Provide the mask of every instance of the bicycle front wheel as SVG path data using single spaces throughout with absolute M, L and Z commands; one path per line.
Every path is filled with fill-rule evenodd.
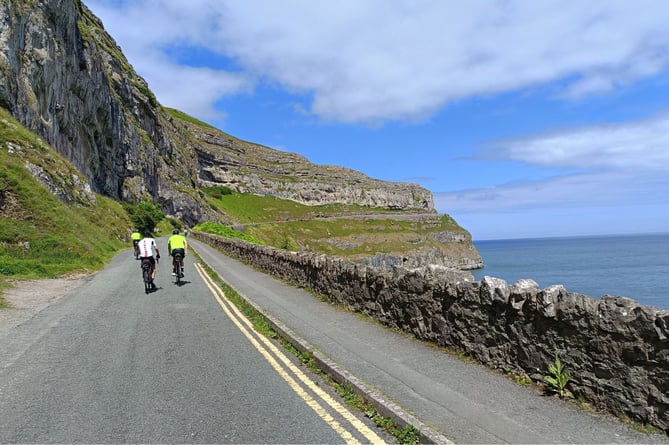
M 151 285 L 150 270 L 146 269 L 143 269 L 143 278 L 145 289 L 145 293 L 147 294 L 149 293 L 151 289 Z
M 175 280 L 177 285 L 180 285 L 181 283 L 182 270 L 181 267 L 181 257 L 176 257 L 175 260 Z

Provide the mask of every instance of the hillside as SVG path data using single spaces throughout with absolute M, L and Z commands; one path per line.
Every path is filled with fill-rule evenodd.
M 234 193 L 221 193 L 222 186 L 201 189 L 208 197 L 212 205 L 235 220 L 233 228 L 251 237 L 259 243 L 287 250 L 332 255 L 375 266 L 390 269 L 398 265 L 411 268 L 434 265 L 465 270 L 481 267 L 479 252 L 473 247 L 469 233 L 463 229 L 449 216 L 420 212 L 401 212 L 380 208 L 371 208 L 347 204 L 329 204 L 309 206 L 300 203 L 271 196 L 262 196 Z M 222 233 L 219 229 L 209 224 L 199 224 L 196 228 L 214 233 Z
M 8 284 L 7 280 L 40 278 L 61 276 L 73 272 L 90 272 L 102 268 L 119 249 L 128 246 L 125 242 L 130 224 L 127 214 L 118 202 L 92 192 L 79 172 L 59 154 L 12 118 L 6 110 L 0 109 L 0 235 L 0 289 Z
M 431 192 L 415 184 L 381 181 L 344 167 L 315 165 L 303 157 L 236 138 L 179 111 L 162 107 L 144 79 L 138 76 L 100 20 L 79 0 L 39 0 L 28 2 L 0 1 L 0 106 L 70 162 L 79 173 L 76 177 L 94 193 L 125 203 L 149 201 L 158 205 L 169 216 L 191 226 L 207 221 L 229 225 L 250 225 L 201 190 L 223 185 L 241 196 L 272 197 L 316 208 L 331 206 L 351 206 L 356 220 L 367 219 L 370 232 L 361 241 L 358 227 L 343 239 L 326 239 L 318 233 L 324 229 L 311 229 L 319 241 L 308 241 L 294 221 L 281 227 L 289 231 L 287 247 L 347 254 L 340 246 L 358 244 L 361 248 L 348 253 L 362 258 L 383 254 L 415 258 L 414 265 L 434 262 L 471 268 L 483 265 L 467 231 L 450 218 L 436 213 Z M 403 242 L 395 242 L 401 237 L 398 233 L 390 244 L 383 234 L 406 231 Z M 384 210 L 383 222 L 362 216 Z M 315 212 L 313 224 L 323 224 L 322 212 Z M 396 223 L 412 218 L 414 224 Z

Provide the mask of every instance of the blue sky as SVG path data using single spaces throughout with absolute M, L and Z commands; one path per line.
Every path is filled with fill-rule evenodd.
M 669 2 L 638 0 L 446 0 L 243 0 L 83 0 L 98 17 L 140 75 L 145 78 L 161 104 L 181 110 L 242 139 L 304 156 L 314 163 L 345 166 L 382 180 L 416 183 L 432 191 L 437 212 L 452 215 L 476 240 L 669 231 Z

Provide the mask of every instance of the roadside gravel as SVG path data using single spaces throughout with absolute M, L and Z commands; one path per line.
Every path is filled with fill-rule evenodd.
M 82 285 L 91 274 L 79 274 L 62 278 L 19 281 L 8 281 L 12 287 L 5 289 L 2 297 L 9 303 L 10 307 L 0 309 L 0 329 L 20 324 L 29 319 L 42 310 Z

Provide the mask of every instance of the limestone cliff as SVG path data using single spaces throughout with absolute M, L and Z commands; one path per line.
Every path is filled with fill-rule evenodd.
M 143 79 L 137 75 L 103 25 L 79 0 L 47 0 L 28 2 L 0 0 L 0 104 L 69 159 L 90 180 L 93 190 L 117 199 L 136 201 L 145 197 L 160 202 L 169 213 L 187 213 L 181 216 L 194 223 L 203 217 L 195 188 L 201 184 L 222 183 L 238 191 L 273 195 L 310 204 L 338 202 L 402 209 L 422 209 L 434 212 L 431 192 L 413 184 L 403 184 L 374 180 L 358 172 L 340 167 L 317 166 L 300 156 L 238 140 L 217 130 L 182 120 L 161 107 Z
M 173 137 L 174 129 L 143 79 L 136 74 L 102 24 L 81 2 L 73 0 L 16 1 L 0 0 L 0 105 L 6 108 L 28 128 L 40 136 L 75 165 L 90 183 L 93 190 L 116 199 L 134 202 L 144 199 L 160 202 L 168 213 L 174 213 L 178 208 L 187 209 L 184 217 L 193 222 L 205 217 L 206 208 L 191 191 L 197 184 L 197 162 L 175 143 L 179 138 Z
M 87 180 L 92 190 L 115 199 L 132 202 L 147 200 L 160 204 L 165 213 L 192 225 L 201 221 L 230 222 L 225 215 L 213 209 L 198 190 L 202 186 L 222 184 L 234 190 L 295 200 L 308 205 L 343 203 L 436 215 L 431 192 L 417 185 L 376 180 L 344 167 L 314 165 L 303 157 L 237 139 L 181 113 L 161 106 L 145 81 L 136 73 L 99 19 L 79 0 L 38 0 L 26 1 L 0 0 L 0 105 L 69 160 Z
M 389 182 L 372 179 L 359 172 L 339 166 L 316 166 L 300 155 L 280 151 L 240 140 L 214 129 L 192 126 L 191 131 L 197 141 L 196 149 L 199 160 L 199 180 L 204 185 L 223 184 L 237 191 L 254 193 L 298 201 L 310 205 L 334 203 L 357 204 L 370 207 L 383 207 L 395 209 L 410 209 L 434 212 L 432 196 L 430 192 L 414 184 Z

